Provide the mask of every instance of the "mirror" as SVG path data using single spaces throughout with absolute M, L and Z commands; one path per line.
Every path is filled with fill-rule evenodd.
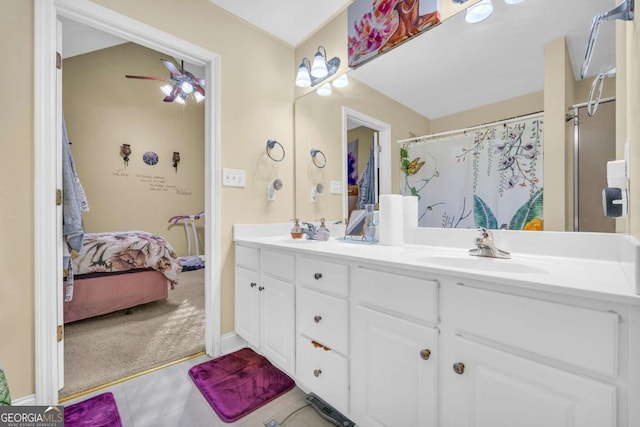
M 615 5 L 611 0 L 597 0 L 586 5 L 578 0 L 570 0 L 559 3 L 552 0 L 525 1 L 517 5 L 505 5 L 503 0 L 494 0 L 494 14 L 487 21 L 473 26 L 464 22 L 464 13 L 443 16 L 442 24 L 354 70 L 348 70 L 349 85 L 346 88 L 334 88 L 330 96 L 322 97 L 314 92 L 300 93 L 295 102 L 296 216 L 313 220 L 324 216 L 327 220 L 343 220 L 348 217 L 348 177 L 346 172 L 348 112 L 365 115 L 383 125 L 388 125 L 390 159 L 379 158 L 379 193 L 401 191 L 400 151 L 397 140 L 460 129 L 545 110 L 544 79 L 549 75 L 550 62 L 545 46 L 564 36 L 566 41 L 566 55 L 570 58 L 571 66 L 567 74 L 573 74 L 571 98 L 564 108 L 586 102 L 594 76 L 615 65 L 615 24 L 609 22 L 601 27 L 589 74 L 583 81 L 578 79 L 593 16 L 605 12 Z M 327 167 L 322 170 L 313 167 L 308 156 L 309 149 L 317 147 L 327 155 Z M 308 195 L 312 184 L 323 181 L 331 191 L 317 203 L 312 203 Z M 615 96 L 615 78 L 605 83 L 603 98 Z M 334 19 L 343 21 L 339 25 L 327 25 L 335 33 L 335 28 L 344 26 L 344 40 L 346 40 L 347 11 Z M 572 160 L 569 152 L 560 167 L 565 169 L 569 176 L 573 172 Z M 567 184 L 564 205 L 572 203 L 571 183 Z M 566 135 L 573 135 L 573 121 L 568 120 L 565 126 Z M 322 30 L 317 33 L 311 44 L 323 39 Z M 555 159 L 545 157 L 545 170 L 555 170 L 546 165 Z M 567 212 L 567 229 L 570 229 L 571 212 Z M 382 190 L 388 180 L 391 191 Z M 565 102 L 568 96 L 554 95 Z M 346 62 L 346 50 L 339 56 Z M 451 2 L 442 0 L 442 8 Z M 564 179 L 565 170 L 557 172 Z M 551 74 L 562 79 L 564 74 Z M 383 162 L 389 162 L 389 171 Z

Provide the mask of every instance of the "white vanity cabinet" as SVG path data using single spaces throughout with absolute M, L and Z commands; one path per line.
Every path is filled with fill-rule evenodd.
M 438 427 L 438 334 L 438 282 L 359 266 L 354 268 L 352 276 L 351 325 L 351 374 L 352 416 L 359 425 L 376 427 L 388 426 Z
M 296 376 L 303 387 L 319 396 L 344 414 L 349 413 L 349 304 L 348 300 L 349 290 L 349 266 L 326 258 L 299 256 L 297 262 L 296 318 L 297 327 L 296 348 Z
M 255 248 L 236 244 L 235 305 L 235 318 L 236 332 L 253 347 L 279 367 L 291 375 L 294 371 L 295 359 L 295 256 L 289 253 Z
M 442 343 L 447 349 L 443 362 L 442 385 L 443 426 L 468 427 L 571 427 L 617 427 L 617 395 L 619 315 L 613 312 L 559 303 L 478 288 L 459 283 L 445 287 L 443 294 L 443 316 L 446 320 L 446 329 Z

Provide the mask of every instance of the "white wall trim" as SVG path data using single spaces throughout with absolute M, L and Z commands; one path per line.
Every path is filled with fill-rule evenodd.
M 238 350 L 242 348 L 247 347 L 247 342 L 243 339 L 235 332 L 231 332 L 226 334 L 221 337 L 221 347 L 222 351 L 221 354 L 228 354 Z
M 56 305 L 51 303 L 56 300 L 56 266 L 58 261 L 56 254 L 57 225 L 54 214 L 56 183 L 56 149 L 62 143 L 57 139 L 55 62 L 56 18 L 62 16 L 147 47 L 204 67 L 207 84 L 205 111 L 205 206 L 206 215 L 205 236 L 205 342 L 207 354 L 214 357 L 221 353 L 220 332 L 220 191 L 219 185 L 220 151 L 220 59 L 217 54 L 86 0 L 34 0 L 34 90 L 35 94 L 34 129 L 34 252 L 35 274 L 35 400 L 38 405 L 58 404 L 57 352 L 56 329 L 57 320 Z
M 30 395 L 15 399 L 12 399 L 12 403 L 11 401 L 12 406 L 35 406 L 36 404 L 36 399 L 35 394 Z
M 343 128 L 343 144 L 342 153 L 343 157 L 342 164 L 343 196 L 343 218 L 347 218 L 348 210 L 348 192 L 346 186 L 348 181 L 347 172 L 347 149 L 349 141 L 347 136 L 349 120 L 377 131 L 381 150 L 379 160 L 379 174 L 380 186 L 379 190 L 380 194 L 389 194 L 392 192 L 391 165 L 391 125 L 348 107 L 342 106 Z

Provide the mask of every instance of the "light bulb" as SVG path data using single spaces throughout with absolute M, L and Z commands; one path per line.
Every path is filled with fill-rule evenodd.
M 310 87 L 311 85 L 311 81 L 309 71 L 307 67 L 304 63 L 304 62 L 299 66 L 298 70 L 295 83 L 297 87 Z
M 331 85 L 327 83 L 317 89 L 317 94 L 321 96 L 327 96 L 331 95 L 332 91 L 331 89 Z
M 347 87 L 349 83 L 348 78 L 346 74 L 343 74 L 332 81 L 333 86 L 336 88 L 342 88 Z
M 465 21 L 472 24 L 478 23 L 488 18 L 492 13 L 494 8 L 491 0 L 483 0 L 471 6 L 466 10 Z
M 200 92 L 195 91 L 197 92 L 194 92 L 194 96 L 197 102 L 199 103 L 205 99 L 205 95 L 204 97 Z
M 167 96 L 170 96 L 171 92 L 172 92 L 173 86 L 168 84 L 167 84 L 163 86 L 159 89 Z
M 189 94 L 193 92 L 193 87 L 189 82 L 185 81 L 183 83 L 182 81 L 181 87 L 182 91 L 186 94 Z
M 322 78 L 328 76 L 328 71 L 326 62 L 325 58 L 320 51 L 315 54 L 313 64 L 311 70 L 311 76 L 318 78 Z
M 174 101 L 179 104 L 183 105 L 185 104 L 185 100 L 180 94 L 178 97 L 177 95 Z

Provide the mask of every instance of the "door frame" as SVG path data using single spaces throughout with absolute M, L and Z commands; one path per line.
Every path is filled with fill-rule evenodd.
M 347 170 L 348 158 L 347 159 L 348 135 L 348 121 L 354 122 L 378 132 L 378 143 L 381 151 L 377 152 L 379 180 L 379 194 L 391 194 L 392 190 L 391 165 L 391 126 L 387 123 L 345 106 L 342 106 L 342 132 L 343 136 L 342 141 L 342 179 L 345 186 L 348 184 Z M 343 192 L 343 218 L 348 218 L 348 192 L 346 187 Z
M 220 163 L 220 59 L 217 54 L 87 0 L 33 0 L 34 8 L 34 200 L 35 366 L 35 399 L 37 405 L 58 404 L 58 362 L 56 328 L 58 324 L 56 304 L 56 286 L 62 286 L 62 278 L 57 272 L 62 259 L 58 246 L 58 227 L 54 213 L 56 205 L 56 160 L 60 153 L 61 141 L 58 130 L 56 98 L 56 23 L 58 15 L 67 18 L 160 52 L 177 57 L 205 68 L 204 78 L 207 82 L 205 109 L 205 245 L 205 348 L 208 355 L 215 357 L 221 353 L 220 306 Z

